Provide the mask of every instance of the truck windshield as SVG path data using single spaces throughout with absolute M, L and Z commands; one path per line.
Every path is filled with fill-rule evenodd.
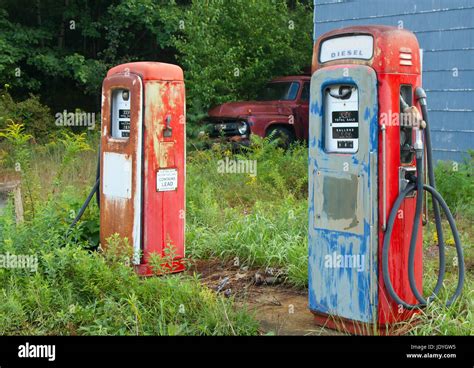
M 299 83 L 295 82 L 272 82 L 268 83 L 258 95 L 256 99 L 258 101 L 263 101 L 286 100 L 295 100 L 298 92 L 299 87 Z

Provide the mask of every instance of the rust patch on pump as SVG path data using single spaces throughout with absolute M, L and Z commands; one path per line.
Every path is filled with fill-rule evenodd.
M 107 245 L 107 238 L 116 233 L 123 238 L 128 238 L 130 245 L 140 241 L 139 225 L 135 211 L 137 191 L 139 184 L 136 173 L 140 171 L 139 162 L 140 142 L 142 115 L 142 93 L 140 77 L 133 74 L 126 75 L 122 74 L 114 74 L 104 80 L 102 90 L 101 153 L 100 166 L 102 178 L 104 174 L 104 152 L 120 154 L 131 161 L 131 199 L 120 198 L 104 195 L 103 179 L 100 188 L 100 241 L 103 248 Z M 130 137 L 126 139 L 113 138 L 111 126 L 112 91 L 116 89 L 125 89 L 130 91 Z M 115 180 L 121 180 L 118 176 Z

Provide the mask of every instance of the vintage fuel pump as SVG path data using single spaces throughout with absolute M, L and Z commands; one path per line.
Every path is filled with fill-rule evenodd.
M 108 237 L 115 233 L 128 238 L 134 250 L 134 262 L 140 274 L 150 275 L 149 258 L 152 253 L 164 256 L 166 247 L 175 260 L 168 267 L 173 271 L 181 271 L 183 267 L 179 260 L 184 257 L 185 199 L 185 93 L 182 70 L 179 66 L 153 62 L 139 62 L 120 65 L 111 69 L 103 83 L 102 94 L 102 108 L 100 174 L 100 234 L 101 244 L 105 245 Z
M 367 333 L 374 329 L 387 330 L 393 323 L 408 319 L 416 310 L 435 298 L 442 286 L 445 268 L 444 245 L 439 206 L 445 212 L 455 239 L 458 261 L 459 281 L 455 292 L 447 304 L 451 304 L 461 294 L 464 278 L 464 266 L 461 244 L 453 218 L 445 202 L 435 189 L 426 101 L 426 97 L 422 88 L 419 46 L 416 38 L 411 32 L 388 26 L 358 26 L 340 29 L 324 34 L 315 44 L 312 68 L 309 135 L 309 307 L 315 315 L 317 323 L 355 333 Z M 422 295 L 422 231 L 423 189 L 432 194 L 434 215 L 439 240 L 440 266 L 438 281 L 432 294 L 426 301 Z M 424 175 L 423 158 L 426 153 L 429 185 L 423 182 Z M 416 110 L 417 101 L 421 108 L 422 115 Z
M 152 275 L 152 270 L 148 261 L 153 253 L 166 259 L 163 266 L 170 272 L 182 271 L 184 267 L 181 261 L 184 256 L 185 204 L 185 90 L 182 69 L 176 65 L 154 62 L 137 62 L 120 65 L 109 70 L 102 86 L 101 141 L 97 180 L 93 189 L 73 223 L 78 221 L 94 194 L 97 196 L 100 209 L 100 242 L 104 248 L 107 244 L 107 239 L 115 233 L 126 239 L 133 248 L 133 264 L 140 275 Z

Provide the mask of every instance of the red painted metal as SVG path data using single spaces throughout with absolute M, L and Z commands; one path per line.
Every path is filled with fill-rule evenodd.
M 385 232 L 382 228 L 384 214 L 382 188 L 386 183 L 387 197 L 386 203 L 387 217 L 394 202 L 399 193 L 399 166 L 406 166 L 416 167 L 414 159 L 410 164 L 402 164 L 400 158 L 400 130 L 396 120 L 399 116 L 400 110 L 399 96 L 401 85 L 411 85 L 414 93 L 416 87 L 421 86 L 421 70 L 419 48 L 418 42 L 414 34 L 406 30 L 385 26 L 354 26 L 331 31 L 321 36 L 315 44 L 313 54 L 312 73 L 323 67 L 345 64 L 358 64 L 371 66 L 376 71 L 378 82 L 379 119 L 379 129 L 383 122 L 391 122 L 386 125 L 386 161 L 387 175 L 385 179 L 382 174 L 383 154 L 382 134 L 379 130 L 378 155 L 378 198 L 379 202 L 378 217 L 379 221 L 378 240 L 379 247 L 378 260 L 379 264 L 378 281 L 378 304 L 377 323 L 380 329 L 384 329 L 386 324 L 390 324 L 410 318 L 416 312 L 404 310 L 394 303 L 386 291 L 382 276 L 382 246 Z M 408 253 L 415 208 L 416 197 L 405 199 L 401 209 L 401 216 L 395 222 L 391 243 L 389 270 L 394 289 L 402 299 L 413 305 L 417 302 L 410 289 L 408 277 Z M 372 59 L 368 60 L 354 59 L 340 59 L 320 64 L 319 53 L 321 42 L 329 38 L 336 37 L 343 35 L 372 35 L 374 40 L 374 53 Z M 418 290 L 422 290 L 422 227 L 420 223 L 415 260 L 415 277 Z M 411 54 L 411 65 L 401 62 L 401 54 Z M 318 321 L 328 320 L 320 316 Z
M 142 114 L 142 136 L 140 140 L 142 146 L 141 167 L 133 167 L 141 172 L 140 236 L 142 256 L 136 267 L 138 273 L 147 277 L 157 272 L 150 265 L 150 258 L 153 253 L 166 258 L 167 263 L 162 265 L 167 272 L 178 272 L 184 269 L 183 259 L 185 254 L 185 89 L 182 69 L 175 65 L 153 62 L 139 62 L 120 65 L 109 70 L 103 89 L 103 96 L 110 96 L 110 90 L 121 87 L 114 80 L 127 81 L 127 86 L 136 87 L 138 77 L 143 87 L 141 93 L 143 97 L 141 106 L 132 103 L 130 141 L 134 142 L 138 141 L 136 125 L 139 119 L 133 115 L 135 110 Z M 123 208 L 114 207 L 110 213 L 107 209 L 107 198 L 101 197 L 101 243 L 105 245 L 105 239 L 116 231 L 122 236 L 131 236 L 131 229 L 125 227 L 130 223 L 131 213 L 122 214 Z M 169 191 L 157 191 L 157 172 L 163 169 L 177 169 L 177 188 Z M 110 123 L 110 101 L 103 104 L 102 125 L 102 156 L 108 149 L 108 142 L 113 140 L 107 130 Z M 128 154 L 135 155 L 138 148 L 135 143 Z M 109 223 L 114 222 L 113 228 Z
M 416 304 L 417 300 L 411 292 L 408 279 L 408 255 L 416 201 L 416 196 L 405 199 L 400 210 L 403 217 L 395 221 L 391 243 L 389 268 L 392 282 L 394 289 L 401 298 L 411 304 Z M 389 115 L 391 111 L 397 113 L 399 112 L 399 95 L 400 85 L 412 85 L 415 92 L 416 87 L 421 86 L 421 74 L 387 73 L 379 73 L 379 123 L 381 114 Z M 387 170 L 387 216 L 399 193 L 399 179 L 398 166 L 410 166 L 415 167 L 415 162 L 406 165 L 400 164 L 400 138 L 399 127 L 395 124 L 386 126 L 387 144 L 386 160 Z M 405 310 L 392 301 L 385 288 L 382 276 L 382 247 L 384 236 L 384 230 L 379 226 L 379 263 L 378 312 L 379 324 L 392 323 L 403 320 L 409 319 L 414 312 Z M 422 290 L 422 226 L 420 223 L 415 258 L 415 276 L 418 290 Z M 383 218 L 383 207 L 382 194 L 383 182 L 381 157 L 383 150 L 381 134 L 379 137 L 379 225 Z M 414 52 L 418 55 L 418 48 L 413 48 Z

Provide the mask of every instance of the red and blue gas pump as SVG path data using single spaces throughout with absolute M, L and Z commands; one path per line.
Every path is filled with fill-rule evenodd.
M 454 220 L 445 202 L 435 188 L 431 142 L 425 94 L 421 86 L 421 69 L 419 44 L 414 34 L 406 30 L 385 26 L 355 26 L 336 30 L 322 35 L 315 44 L 312 67 L 309 136 L 309 306 L 318 324 L 355 333 L 388 332 L 394 323 L 406 320 L 438 295 L 443 283 L 445 268 L 444 239 L 441 223 L 441 209 L 445 213 L 453 234 L 457 251 L 459 278 L 456 290 L 448 302 L 449 305 L 461 294 L 464 278 L 464 265 L 461 244 Z M 433 211 L 439 242 L 440 267 L 438 281 L 431 296 L 426 299 L 422 296 L 422 219 L 424 190 L 433 197 Z M 423 183 L 426 168 L 429 184 Z

